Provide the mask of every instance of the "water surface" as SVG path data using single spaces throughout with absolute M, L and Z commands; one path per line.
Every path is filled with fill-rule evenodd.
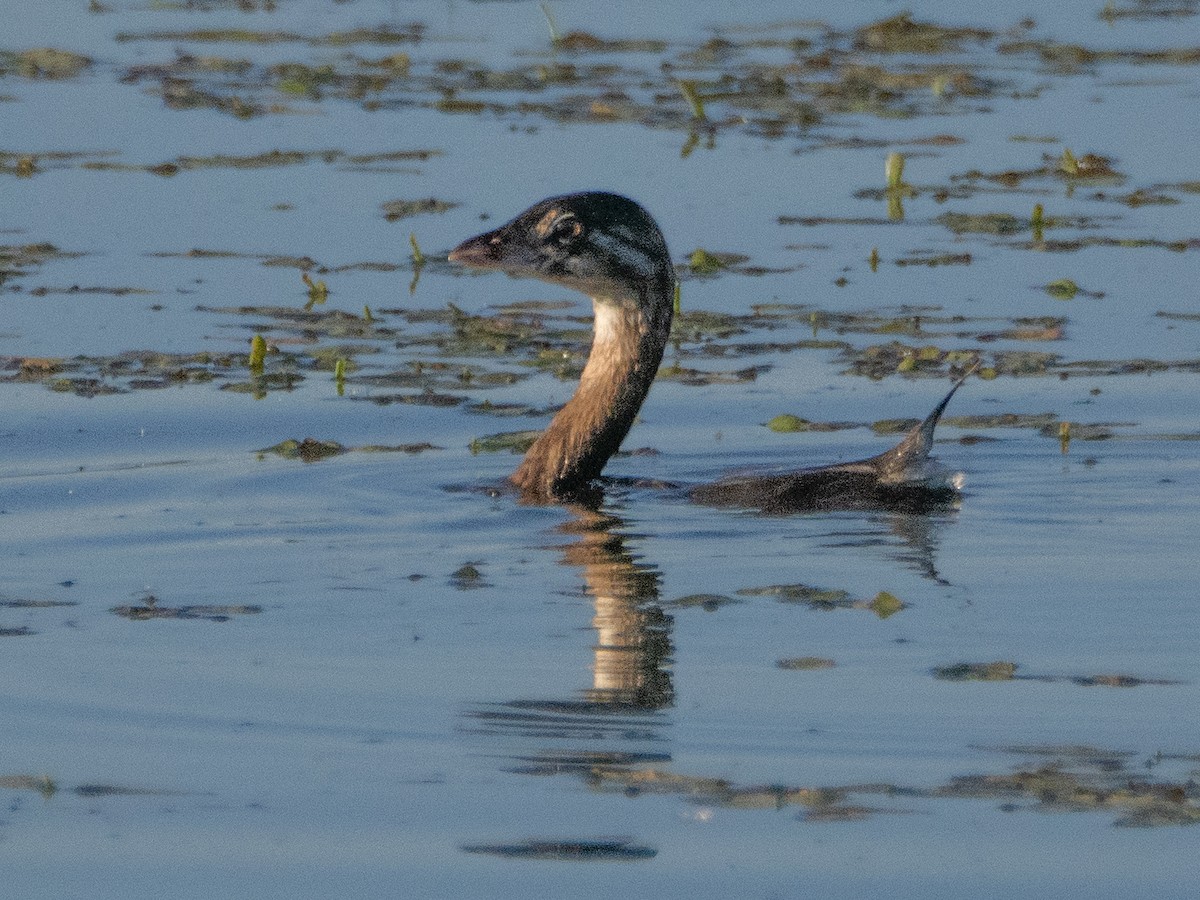
M 898 31 L 892 3 L 734 10 L 715 4 L 551 4 L 558 45 L 537 3 L 106 3 L 50 14 L 34 3 L 8 9 L 0 52 L 0 296 L 2 720 L 0 850 L 13 896 L 864 896 L 1190 896 L 1200 757 L 1195 496 L 1200 488 L 1197 123 L 1196 4 L 1063 4 L 1049 10 L 924 3 Z M 641 200 L 661 222 L 681 269 L 684 316 L 649 399 L 597 511 L 528 507 L 494 491 L 519 457 L 478 450 L 487 435 L 539 428 L 570 394 L 587 346 L 589 303 L 550 286 L 461 272 L 443 261 L 449 247 L 547 195 L 588 187 L 619 190 Z M 884 420 L 920 418 L 975 358 L 985 367 L 953 400 L 937 454 L 968 479 L 958 508 L 920 517 L 871 512 L 773 517 L 695 507 L 654 482 L 691 483 L 742 467 L 780 468 L 872 455 L 896 440 Z M 311 436 L 349 451 L 311 462 L 267 449 Z M 785 412 L 838 429 L 779 434 L 763 424 Z M 738 256 L 713 275 L 688 269 L 695 248 Z M 430 199 L 450 207 L 389 220 L 384 203 Z M 887 154 L 904 154 L 904 188 L 886 190 Z M 261 372 L 247 365 L 253 335 L 269 347 Z M 701 120 L 679 82 L 703 100 Z

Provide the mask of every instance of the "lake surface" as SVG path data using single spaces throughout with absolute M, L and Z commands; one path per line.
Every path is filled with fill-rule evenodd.
M 10 1 L 0 33 L 0 552 L 0 800 L 0 850 L 8 892 L 19 897 L 963 897 L 1192 897 L 1200 803 L 1200 390 L 1199 5 L 1191 0 L 1059 4 L 1052 10 L 971 4 L 863 2 L 829 10 L 798 4 L 415 2 L 105 2 L 68 7 Z M 589 345 L 590 302 L 549 285 L 465 272 L 445 262 L 449 248 L 549 195 L 589 187 L 638 198 L 660 221 L 680 268 L 682 311 L 660 375 L 595 510 L 528 506 L 496 488 L 519 461 L 503 435 L 541 428 L 571 393 Z M 979 360 L 939 430 L 938 457 L 967 479 L 959 504 L 933 514 L 833 513 L 768 517 L 689 505 L 676 488 L 741 468 L 783 469 L 878 454 Z M 786 413 L 810 423 L 798 433 L 765 427 Z M 887 156 L 901 153 L 904 173 L 888 188 Z

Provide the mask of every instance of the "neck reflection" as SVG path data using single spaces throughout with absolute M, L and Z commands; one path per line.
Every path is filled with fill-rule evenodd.
M 597 634 L 593 660 L 593 685 L 584 695 L 590 704 L 646 710 L 664 709 L 673 705 L 674 691 L 669 666 L 671 649 L 670 632 L 672 621 L 659 604 L 659 571 L 628 550 L 626 536 L 619 531 L 625 523 L 614 514 L 576 507 L 573 518 L 558 529 L 572 538 L 562 549 L 565 565 L 581 567 L 586 591 L 594 603 L 593 625 Z
M 561 552 L 561 564 L 581 570 L 584 590 L 594 604 L 593 624 L 596 634 L 591 663 L 591 686 L 574 693 L 484 703 L 469 712 L 476 733 L 518 742 L 507 749 L 513 759 L 521 761 L 517 771 L 539 774 L 588 773 L 600 766 L 669 762 L 671 755 L 663 750 L 668 719 L 662 714 L 674 704 L 674 688 L 670 671 L 672 618 L 660 606 L 660 573 L 629 550 L 623 519 L 592 507 L 571 507 L 572 518 L 554 530 L 568 539 L 549 548 Z M 561 684 L 572 682 L 571 672 L 586 668 L 582 658 L 562 673 Z

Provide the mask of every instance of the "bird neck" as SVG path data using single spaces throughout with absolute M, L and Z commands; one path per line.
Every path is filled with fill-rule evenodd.
M 669 336 L 672 315 L 674 278 L 668 273 L 644 282 L 632 296 L 593 299 L 595 315 L 593 344 L 576 392 L 533 445 L 511 479 L 528 498 L 541 501 L 565 498 L 582 491 L 591 480 L 599 476 L 608 459 L 616 452 L 631 427 L 654 380 Z

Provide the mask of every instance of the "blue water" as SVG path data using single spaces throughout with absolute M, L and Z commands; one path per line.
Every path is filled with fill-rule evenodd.
M 815 129 L 770 139 L 733 124 L 683 157 L 687 131 L 629 123 L 567 124 L 532 113 L 445 114 L 399 91 L 377 111 L 333 94 L 245 121 L 215 110 L 170 110 L 146 83 L 123 83 L 129 66 L 168 63 L 180 53 L 315 64 L 407 51 L 422 78 L 448 58 L 514 69 L 548 58 L 548 23 L 537 3 L 313 2 L 244 14 L 232 4 L 110 4 L 105 14 L 9 3 L 0 50 L 53 46 L 93 56 L 91 69 L 63 81 L 0 76 L 0 153 L 41 156 L 32 179 L 0 172 L 1 246 L 48 242 L 75 256 L 47 260 L 1 283 L 0 644 L 0 857 L 12 897 L 644 896 L 1190 897 L 1196 830 L 1185 826 L 1128 827 L 1131 808 L 1017 795 L 966 796 L 954 779 L 1058 768 L 1099 791 L 1160 782 L 1194 820 L 1200 751 L 1197 495 L 1200 491 L 1197 284 L 1195 147 L 1197 66 L 1104 62 L 1067 74 L 984 41 L 951 56 L 1004 86 L 986 98 L 922 105 L 913 119 L 829 113 Z M 898 315 L 908 305 L 964 318 L 962 338 L 822 332 L 859 348 L 893 339 L 960 349 L 1054 352 L 1065 362 L 1159 360 L 1169 371 L 971 380 L 948 415 L 1042 414 L 1111 427 L 1111 440 L 1060 442 L 1029 428 L 940 429 L 939 458 L 967 476 L 959 507 L 926 517 L 852 513 L 767 518 L 698 507 L 633 479 L 696 482 L 736 467 L 801 465 L 876 454 L 894 441 L 865 429 L 778 435 L 761 424 L 781 413 L 852 423 L 925 414 L 946 391 L 946 379 L 855 378 L 832 348 L 706 356 L 702 340 L 668 350 L 668 361 L 719 372 L 764 366 L 753 382 L 656 385 L 626 446 L 659 452 L 614 459 L 602 519 L 489 494 L 519 458 L 468 450 L 473 438 L 546 422 L 475 415 L 464 407 L 364 402 L 386 390 L 310 368 L 295 390 L 255 397 L 202 383 L 87 398 L 9 379 L 22 358 L 104 357 L 136 350 L 243 355 L 256 331 L 300 355 L 339 344 L 366 345 L 360 376 L 444 360 L 412 337 L 446 331 L 400 312 L 567 300 L 581 317 L 589 304 L 549 285 L 461 274 L 434 257 L 546 195 L 586 187 L 621 189 L 653 211 L 680 262 L 696 247 L 741 253 L 778 273 L 685 280 L 683 307 L 742 315 L 756 305 L 789 304 L 835 313 Z M 661 63 L 707 40 L 855 28 L 900 11 L 889 2 L 831 8 L 552 4 L 559 30 L 666 40 L 667 51 L 613 57 L 652 82 Z M 1092 3 L 1031 10 L 929 2 L 912 9 L 918 20 L 1008 30 L 1030 13 L 1036 36 L 1102 48 L 1196 47 L 1196 17 L 1100 20 Z M 270 255 L 309 256 L 328 269 L 365 262 L 399 266 L 324 272 L 331 310 L 372 313 L 394 336 L 309 338 L 248 307 L 303 307 L 308 294 L 296 268 L 261 265 Z M 1112 246 L 1046 253 L 1015 237 L 953 233 L 933 220 L 946 211 L 1026 215 L 1040 201 L 1049 216 L 1090 218 L 1047 237 L 1190 240 L 1185 250 Z M 1124 184 L 1069 188 L 1050 178 L 940 203 L 929 189 L 967 171 L 1031 170 L 1066 147 L 1112 157 Z M 424 41 L 397 47 L 114 40 L 118 33 L 230 27 L 316 33 L 424 22 Z M 183 170 L 173 177 L 84 167 L 88 160 L 147 166 L 186 157 L 276 150 L 441 151 L 425 161 Z M 888 149 L 907 154 L 906 179 L 921 188 L 899 224 L 780 224 L 779 217 L 886 218 L 886 203 L 855 192 L 881 186 Z M 455 385 L 452 394 L 544 408 L 568 398 L 572 382 L 541 372 L 507 386 Z M 426 442 L 440 448 L 417 454 L 352 452 L 311 465 L 257 450 L 306 435 L 355 446 Z M 1064 318 L 1060 340 L 980 342 L 979 333 L 1045 315 Z M 934 677 L 937 666 L 1014 662 L 1016 679 L 966 683 Z M 446 213 L 385 222 L 380 203 L 429 196 L 461 204 Z M 813 336 L 803 314 L 727 340 L 789 343 Z M 845 592 L 830 609 L 786 599 L 788 584 Z M 840 791 L 829 819 L 794 800 L 802 788 Z M 970 265 L 896 266 L 897 258 L 970 252 Z M 1177 204 L 1130 206 L 1112 198 L 1139 188 L 1170 194 Z M 1103 297 L 1051 298 L 1042 286 L 1064 277 Z M 524 372 L 518 361 L 465 356 L 452 364 Z M 411 288 L 410 232 L 432 260 Z M 777 661 L 810 656 L 834 660 L 832 669 L 786 670 Z M 867 606 L 882 591 L 905 605 L 886 619 Z M 863 62 L 901 69 L 928 61 L 863 55 Z M 123 295 L 70 292 L 72 285 L 154 291 Z M 1105 675 L 1141 680 L 1135 687 L 1080 684 Z M 939 133 L 964 139 L 954 146 L 911 143 Z M 138 621 L 123 606 L 175 614 Z M 195 248 L 241 256 L 188 257 Z

